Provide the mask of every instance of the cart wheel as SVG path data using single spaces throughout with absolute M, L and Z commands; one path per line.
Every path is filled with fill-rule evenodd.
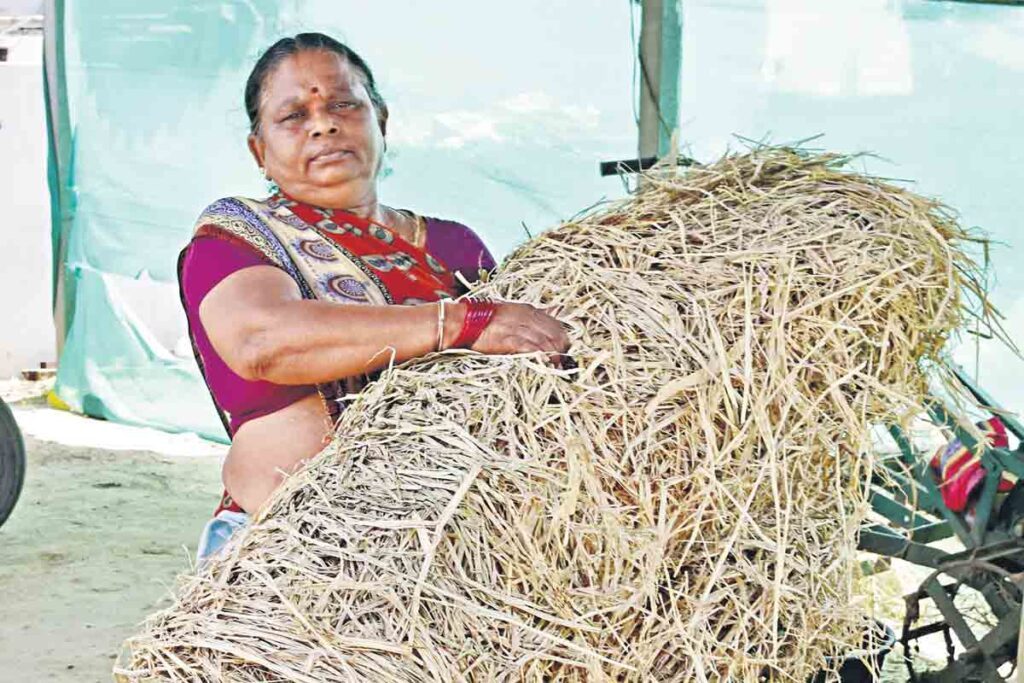
M 23 483 L 25 471 L 25 451 L 23 439 L 17 424 L 10 410 L 4 402 L 0 399 L 0 526 L 6 521 L 19 497 Z

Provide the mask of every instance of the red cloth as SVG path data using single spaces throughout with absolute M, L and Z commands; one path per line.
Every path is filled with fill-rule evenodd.
M 972 496 L 982 484 L 987 472 L 980 462 L 980 458 L 962 444 L 959 439 L 955 439 L 938 450 L 931 461 L 931 465 L 940 483 L 940 489 L 943 501 L 950 510 L 958 513 L 965 511 L 972 500 Z M 998 417 L 994 417 L 977 425 L 984 433 L 989 446 L 997 448 L 1005 448 L 1009 445 L 1005 426 Z M 1003 478 L 999 485 L 999 492 L 1009 491 L 1013 485 L 1010 480 Z
M 344 211 L 316 208 L 278 194 L 273 200 L 289 209 L 307 224 L 319 227 L 319 233 L 336 243 L 352 256 L 360 260 L 365 267 L 365 271 L 391 296 L 391 300 L 398 304 L 412 304 L 436 301 L 442 297 L 449 297 L 455 294 L 455 279 L 444 263 L 417 246 L 410 244 L 397 233 L 385 226 Z M 338 278 L 330 278 L 329 286 Z

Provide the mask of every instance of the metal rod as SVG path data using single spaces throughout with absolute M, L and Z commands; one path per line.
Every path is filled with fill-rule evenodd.
M 989 524 L 995 505 L 999 485 L 1003 477 L 1003 467 L 989 467 L 986 473 L 982 490 L 975 508 L 975 518 L 972 535 L 976 545 L 981 546 L 985 542 Z
M 669 152 L 671 138 L 678 125 L 678 101 L 682 43 L 682 32 L 680 0 L 642 0 L 642 15 L 638 54 L 640 81 L 640 99 L 638 157 L 663 156 Z
M 647 170 L 653 167 L 658 161 L 658 157 L 652 156 L 642 158 L 599 162 L 600 176 L 606 176 L 619 175 L 629 173 L 639 173 Z M 678 166 L 691 166 L 696 164 L 696 161 L 687 157 L 680 156 L 677 160 Z
M 67 195 L 67 175 L 70 163 L 71 128 L 67 108 L 67 94 L 65 70 L 64 27 L 65 0 L 47 0 L 45 5 L 44 32 L 44 61 L 49 149 L 49 161 L 53 166 L 49 172 L 51 199 L 51 220 L 54 236 L 53 313 L 56 336 L 56 352 L 59 360 L 69 330 L 74 304 L 74 283 L 68 281 L 65 267 L 71 218 L 69 209 L 70 199 Z
M 661 61 L 661 42 L 662 0 L 643 0 L 640 37 L 638 53 L 640 80 L 640 99 L 638 153 L 641 158 L 658 155 L 659 103 L 659 80 Z
M 1024 6 L 1024 0 L 933 0 L 931 1 L 954 2 L 969 4 L 990 5 L 1013 6 Z
M 961 367 L 953 364 L 952 369 L 958 381 L 971 393 L 981 406 L 996 414 L 1011 433 L 1024 442 L 1024 425 L 1011 413 L 1000 406 L 991 395 L 974 382 L 967 372 Z
M 973 547 L 970 530 L 961 516 L 951 510 L 943 504 L 941 494 L 930 471 L 930 466 L 928 462 L 918 458 L 910 441 L 898 425 L 891 425 L 887 428 L 901 450 L 901 456 L 910 468 L 921 489 L 921 496 L 929 505 L 934 504 L 939 513 L 945 521 L 949 523 L 950 527 L 965 547 Z

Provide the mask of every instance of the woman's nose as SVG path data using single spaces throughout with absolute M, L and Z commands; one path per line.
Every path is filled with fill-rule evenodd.
M 317 138 L 326 135 L 333 135 L 338 133 L 338 127 L 332 122 L 325 122 L 322 124 L 315 124 L 312 128 L 311 133 L 311 137 Z
M 317 113 L 310 117 L 310 133 L 311 137 L 316 138 L 326 135 L 333 135 L 339 132 L 337 125 L 333 118 L 325 113 Z

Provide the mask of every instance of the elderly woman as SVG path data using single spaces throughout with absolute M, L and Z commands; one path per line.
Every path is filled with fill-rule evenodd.
M 201 542 L 200 557 L 214 553 L 235 528 L 261 507 L 288 472 L 323 449 L 332 433 L 341 395 L 357 391 L 376 370 L 439 350 L 464 347 L 485 354 L 543 352 L 556 364 L 569 343 L 561 323 L 543 311 L 524 304 L 456 299 L 463 282 L 471 282 L 496 264 L 474 231 L 454 221 L 429 218 L 379 202 L 378 177 L 386 144 L 388 110 L 367 64 L 350 48 L 323 34 L 305 33 L 276 42 L 258 59 L 245 87 L 245 104 L 251 127 L 247 145 L 262 173 L 280 189 L 261 201 L 238 197 L 217 200 L 200 215 L 194 236 L 179 260 L 179 280 L 195 354 L 232 443 L 223 468 L 224 497 Z

